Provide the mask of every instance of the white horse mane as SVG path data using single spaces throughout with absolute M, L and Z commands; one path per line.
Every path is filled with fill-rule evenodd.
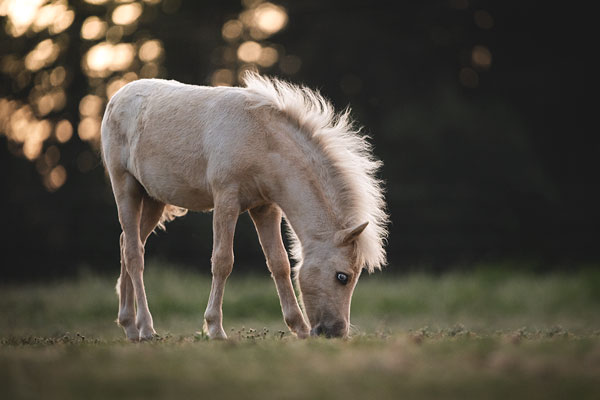
M 324 165 L 319 174 L 322 179 L 328 183 L 325 194 L 334 206 L 345 228 L 368 222 L 366 229 L 360 234 L 356 243 L 356 253 L 359 261 L 370 273 L 386 264 L 386 255 L 384 244 L 388 233 L 386 226 L 389 220 L 385 207 L 382 183 L 375 175 L 382 163 L 373 157 L 368 137 L 360 134 L 361 129 L 355 127 L 350 116 L 350 109 L 346 108 L 342 113 L 336 114 L 332 104 L 317 92 L 305 87 L 298 86 L 273 78 L 269 78 L 250 72 L 244 76 L 244 83 L 249 92 L 249 97 L 256 107 L 271 107 L 283 113 L 292 121 L 296 123 L 305 137 L 322 157 Z M 299 241 L 288 223 L 292 244 L 291 254 L 299 265 L 302 261 L 302 249 Z

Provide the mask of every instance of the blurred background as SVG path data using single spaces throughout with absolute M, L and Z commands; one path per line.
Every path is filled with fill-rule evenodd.
M 100 123 L 107 100 L 125 83 L 142 78 L 166 78 L 199 85 L 237 85 L 244 70 L 252 69 L 320 90 L 340 110 L 350 104 L 354 118 L 372 138 L 376 156 L 385 162 L 380 174 L 386 182 L 388 205 L 392 221 L 388 246 L 389 266 L 385 274 L 413 270 L 444 271 L 492 263 L 511 268 L 569 270 L 598 263 L 599 212 L 598 147 L 585 120 L 592 106 L 582 98 L 590 84 L 586 59 L 592 55 L 590 12 L 556 3 L 461 0 L 411 2 L 319 0 L 288 1 L 236 0 L 207 1 L 189 0 L 0 0 L 0 182 L 2 281 L 70 276 L 83 269 L 116 275 L 119 268 L 119 227 L 114 201 L 98 153 Z M 210 214 L 194 213 L 168 224 L 168 231 L 150 237 L 146 257 L 164 260 L 208 273 L 212 239 Z M 250 218 L 244 214 L 238 225 L 235 244 L 236 271 L 267 271 Z

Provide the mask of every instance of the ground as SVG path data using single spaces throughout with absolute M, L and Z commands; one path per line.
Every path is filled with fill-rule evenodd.
M 129 344 L 115 323 L 117 304 L 113 279 L 84 273 L 76 279 L 0 287 L 0 385 L 4 399 L 198 398 L 289 399 L 338 398 L 431 398 L 542 399 L 597 398 L 600 388 L 600 270 L 591 268 L 567 275 L 563 273 L 533 274 L 500 267 L 440 275 L 379 273 L 362 277 L 352 302 L 353 337 L 346 340 L 311 339 L 302 341 L 291 336 L 283 323 L 274 285 L 268 276 L 232 276 L 225 293 L 224 320 L 230 341 L 211 342 L 199 331 L 210 284 L 207 274 L 184 272 L 160 263 L 150 263 L 147 269 L 147 293 L 160 339 L 147 343 Z

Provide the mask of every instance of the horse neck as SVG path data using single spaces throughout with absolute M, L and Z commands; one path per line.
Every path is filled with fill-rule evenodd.
M 335 217 L 332 207 L 326 200 L 321 188 L 312 180 L 301 173 L 287 175 L 280 184 L 283 189 L 277 196 L 276 202 L 283 211 L 287 219 L 305 250 L 312 244 L 321 243 L 324 237 L 331 237 L 336 230 Z

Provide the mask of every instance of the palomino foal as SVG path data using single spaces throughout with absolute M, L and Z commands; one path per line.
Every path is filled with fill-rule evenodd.
M 222 304 L 225 282 L 234 267 L 233 241 L 236 222 L 241 212 L 250 211 L 279 296 L 285 323 L 301 339 L 309 335 L 344 336 L 348 334 L 351 297 L 363 266 L 370 272 L 385 264 L 384 243 L 387 219 L 381 185 L 374 175 L 381 163 L 372 158 L 369 144 L 352 126 L 347 112 L 336 115 L 331 104 L 314 91 L 254 74 L 247 74 L 244 88 L 192 86 L 165 80 L 138 80 L 123 87 L 110 99 L 102 123 L 102 156 L 112 185 L 121 226 L 121 273 L 116 286 L 120 301 L 118 321 L 131 341 L 149 339 L 156 335 L 147 302 L 143 279 L 145 242 L 151 231 L 189 210 L 213 211 L 212 285 L 205 315 L 205 328 L 210 338 L 227 338 L 222 323 Z M 281 237 L 281 219 L 285 216 L 293 243 L 292 254 L 297 262 L 297 283 L 308 322 L 304 318 L 293 290 L 289 260 Z

